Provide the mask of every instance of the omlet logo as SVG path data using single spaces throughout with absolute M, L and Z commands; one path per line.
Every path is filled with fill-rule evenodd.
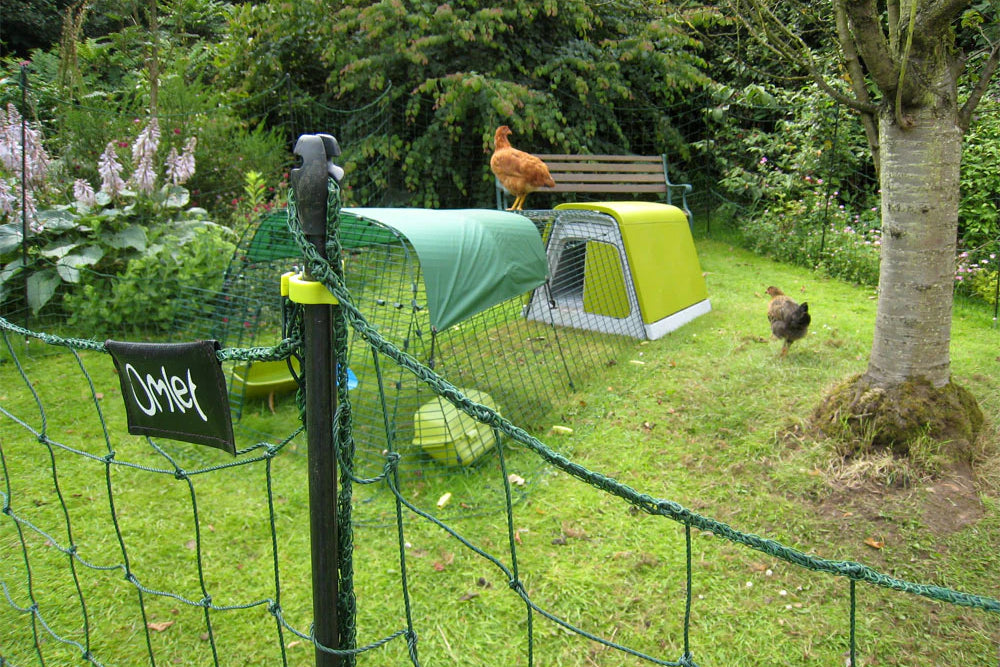
M 144 376 L 130 363 L 126 363 L 124 369 L 137 407 L 148 416 L 153 416 L 167 411 L 185 413 L 193 408 L 202 420 L 207 422 L 208 418 L 200 406 L 197 396 L 197 386 L 192 378 L 191 369 L 187 367 L 184 377 L 168 374 L 164 366 L 160 366 L 158 378 L 149 373 Z
M 107 340 L 105 346 L 113 359 L 118 373 L 130 434 L 173 439 L 216 447 L 235 455 L 236 451 L 226 381 L 217 353 L 219 346 L 218 341 L 208 340 L 180 343 L 142 343 Z

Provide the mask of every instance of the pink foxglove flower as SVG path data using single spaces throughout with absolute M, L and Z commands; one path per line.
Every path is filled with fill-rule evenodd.
M 185 144 L 181 157 L 183 169 L 183 177 L 182 183 L 188 180 L 194 175 L 196 166 L 195 159 L 195 150 L 197 143 L 197 137 L 190 137 Z
M 166 178 L 174 185 L 180 184 L 178 162 L 180 158 L 175 147 L 171 147 L 166 160 Z
M 180 185 L 186 182 L 189 176 L 186 171 L 182 155 L 178 154 L 177 149 L 172 146 L 166 161 L 166 176 L 173 185 Z
M 21 152 L 20 147 L 20 133 L 21 117 L 14 104 L 8 104 L 5 112 L 0 108 L 0 165 L 12 171 L 20 171 Z
M 16 198 L 12 192 L 6 179 L 0 178 L 0 216 L 5 215 L 13 215 L 15 210 Z
M 77 179 L 74 183 L 73 191 L 75 200 L 82 205 L 89 207 L 96 206 L 97 203 L 95 193 L 90 183 L 83 179 Z
M 10 102 L 4 111 L 0 109 L 0 165 L 20 175 L 24 168 L 24 180 L 30 185 L 42 185 L 47 173 L 50 159 L 43 146 L 41 132 L 27 124 L 14 105 Z M 22 153 L 24 160 L 22 164 Z
M 168 157 L 166 166 L 167 174 L 173 184 L 178 185 L 183 184 L 194 175 L 195 167 L 195 162 L 194 151 L 196 144 L 196 137 L 191 137 L 186 143 L 182 153 L 178 154 L 175 148 L 172 148 Z
M 132 146 L 132 156 L 133 162 L 138 169 L 140 163 L 147 159 L 151 162 L 158 148 L 160 135 L 159 127 L 157 118 L 153 117 L 149 121 L 145 128 L 140 132 Z
M 101 190 L 111 197 L 115 196 L 125 188 L 125 183 L 121 176 L 123 167 L 117 158 L 114 142 L 108 142 L 104 152 L 100 157 L 98 161 L 98 170 L 102 180 Z
M 139 192 L 152 193 L 155 187 L 156 175 L 153 165 L 152 155 L 145 156 L 137 163 L 132 176 L 132 181 Z

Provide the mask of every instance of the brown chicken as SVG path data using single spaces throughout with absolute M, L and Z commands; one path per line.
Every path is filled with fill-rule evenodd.
M 543 161 L 535 156 L 512 147 L 508 138 L 512 133 L 509 127 L 504 125 L 497 128 L 495 135 L 495 146 L 490 162 L 491 170 L 503 187 L 516 198 L 509 210 L 523 210 L 523 205 L 527 195 L 542 187 L 553 187 L 555 183 Z
M 792 342 L 802 338 L 806 335 L 811 319 L 806 302 L 799 304 L 786 295 L 778 287 L 770 286 L 766 289 L 766 293 L 772 297 L 768 306 L 768 317 L 773 335 L 784 342 L 779 356 L 785 357 Z

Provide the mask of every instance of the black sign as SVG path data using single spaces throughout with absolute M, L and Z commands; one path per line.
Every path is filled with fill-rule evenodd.
M 219 345 L 216 340 L 163 344 L 122 342 L 107 340 L 105 346 L 112 356 L 119 376 L 128 419 L 129 434 L 162 437 L 216 447 L 235 455 L 235 444 L 224 374 L 216 355 Z

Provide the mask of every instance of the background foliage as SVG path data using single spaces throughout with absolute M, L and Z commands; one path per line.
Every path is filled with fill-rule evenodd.
M 167 138 L 197 136 L 197 172 L 189 184 L 191 204 L 206 209 L 208 219 L 241 231 L 251 213 L 279 198 L 299 133 L 327 131 L 341 139 L 349 205 L 493 207 L 494 197 L 488 158 L 495 126 L 508 123 L 514 130 L 514 145 L 533 152 L 667 153 L 673 181 L 691 182 L 699 229 L 728 235 L 756 251 L 866 285 L 877 282 L 879 237 L 878 191 L 867 145 L 856 115 L 833 102 L 792 68 L 775 75 L 773 58 L 711 5 L 624 1 L 599 3 L 570 0 L 429 3 L 411 0 L 264 2 L 243 3 L 214 0 L 95 0 L 72 10 L 57 3 L 35 6 L 33 17 L 58 8 L 65 22 L 58 36 L 40 30 L 29 40 L 13 39 L 10 22 L 0 26 L 0 103 L 14 102 L 44 133 L 47 148 L 55 159 L 46 206 L 68 205 L 73 178 L 95 179 L 96 159 L 106 144 L 156 113 Z M 986 99 L 967 139 L 959 245 L 968 255 L 958 258 L 956 276 L 965 292 L 989 299 L 998 234 L 996 155 L 1000 124 L 996 93 Z M 836 56 L 824 14 L 789 11 L 785 19 L 805 36 L 822 62 Z M 978 59 L 994 19 L 992 6 L 976 4 L 964 19 L 981 36 L 962 45 Z M 247 176 L 251 171 L 263 190 L 248 207 Z M 155 216 L 144 223 L 153 228 L 163 221 Z

